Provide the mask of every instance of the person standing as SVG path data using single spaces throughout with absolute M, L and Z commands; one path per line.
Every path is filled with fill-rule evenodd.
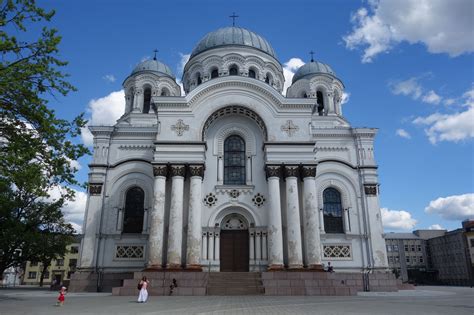
M 66 290 L 68 289 L 64 286 L 62 286 L 59 293 L 58 300 L 56 306 L 62 306 L 64 305 Z
M 147 302 L 148 294 L 147 288 L 149 283 L 147 280 L 146 275 L 145 277 L 144 275 L 139 284 L 140 288 L 138 299 L 137 303 L 145 303 Z

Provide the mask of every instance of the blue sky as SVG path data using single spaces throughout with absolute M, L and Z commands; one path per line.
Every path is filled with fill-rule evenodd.
M 239 16 L 235 24 L 260 34 L 272 44 L 279 60 L 290 75 L 300 63 L 309 61 L 309 51 L 314 50 L 316 60 L 329 64 L 344 83 L 349 97 L 343 108 L 343 115 L 356 127 L 379 127 L 375 150 L 381 188 L 380 199 L 386 231 L 397 231 L 441 227 L 451 230 L 459 227 L 462 219 L 474 217 L 474 79 L 473 2 L 469 0 L 440 1 L 435 0 L 365 1 L 160 1 L 37 1 L 41 7 L 57 9 L 52 23 L 63 37 L 59 55 L 70 63 L 65 69 L 78 91 L 50 103 L 60 117 L 70 119 L 84 111 L 94 124 L 110 124 L 122 110 L 121 84 L 140 60 L 151 57 L 155 48 L 159 50 L 158 59 L 168 65 L 180 79 L 182 63 L 198 41 L 207 33 L 219 28 L 231 25 L 230 15 L 234 12 Z M 86 195 L 79 192 L 77 200 L 65 209 L 68 220 L 81 225 Z M 87 180 L 87 168 L 90 158 L 82 158 L 78 178 L 83 181 Z

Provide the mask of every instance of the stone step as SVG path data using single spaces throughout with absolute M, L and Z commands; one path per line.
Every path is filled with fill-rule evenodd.
M 256 272 L 221 272 L 219 273 L 210 273 L 208 278 L 207 293 L 209 295 L 261 295 L 266 293 L 261 280 L 261 274 Z
M 207 291 L 207 295 L 215 295 L 219 296 L 230 295 L 262 295 L 266 292 L 265 291 L 263 287 L 254 288 L 256 287 L 251 288 L 239 287 L 230 287 L 222 288 L 210 287 Z

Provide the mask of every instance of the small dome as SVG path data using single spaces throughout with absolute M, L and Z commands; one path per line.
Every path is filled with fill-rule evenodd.
M 323 63 L 316 61 L 312 60 L 311 62 L 307 63 L 299 68 L 293 77 L 292 82 L 293 83 L 302 78 L 307 76 L 324 73 L 322 74 L 328 74 L 333 76 L 336 77 L 336 75 L 334 71 L 327 65 Z
M 157 73 L 159 75 L 164 75 L 169 76 L 174 79 L 175 79 L 174 75 L 172 74 L 171 70 L 168 66 L 161 62 L 155 59 L 150 59 L 152 60 L 146 60 L 138 64 L 131 73 L 132 75 L 142 71 L 149 71 Z
M 199 54 L 200 53 L 210 49 L 228 45 L 236 45 L 252 47 L 268 54 L 276 59 L 275 52 L 267 40 L 253 32 L 243 28 L 237 27 L 225 27 L 209 33 L 202 38 L 191 53 L 191 58 Z

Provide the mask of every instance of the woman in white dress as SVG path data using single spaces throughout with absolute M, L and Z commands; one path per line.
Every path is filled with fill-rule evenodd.
M 138 303 L 145 303 L 147 302 L 148 294 L 147 288 L 149 283 L 147 280 L 148 279 L 144 276 L 140 282 L 139 284 L 140 288 L 138 299 Z

